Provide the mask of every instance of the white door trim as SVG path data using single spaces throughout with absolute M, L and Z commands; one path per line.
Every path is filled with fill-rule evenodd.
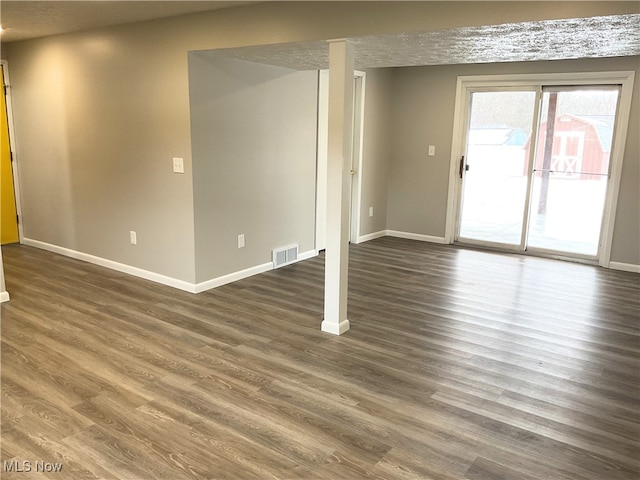
M 318 99 L 317 156 L 316 194 L 315 250 L 318 252 L 326 248 L 326 239 L 327 193 L 328 135 L 328 100 L 329 74 L 328 70 L 320 70 L 318 80 Z
M 0 63 L 3 68 L 6 91 L 5 95 L 7 114 L 7 119 L 9 134 L 9 140 L 12 158 L 12 168 L 16 209 L 17 214 L 20 220 L 18 224 L 19 241 L 22 245 L 24 238 L 21 193 L 21 185 L 19 172 L 18 159 L 16 148 L 15 132 L 13 118 L 13 113 L 11 93 L 11 86 L 8 63 L 6 60 L 0 60 Z
M 604 267 L 610 267 L 611 251 L 615 221 L 624 155 L 631 105 L 635 72 L 617 72 L 620 76 L 621 87 L 610 162 L 610 182 L 605 202 L 599 254 L 599 264 Z
M 316 251 L 324 250 L 326 245 L 326 213 L 327 191 L 327 179 L 328 103 L 329 70 L 320 70 L 318 80 L 318 119 L 317 152 L 316 197 L 316 216 L 315 247 Z M 360 241 L 360 222 L 364 139 L 364 125 L 366 86 L 366 72 L 356 70 L 353 77 L 361 79 L 360 98 L 358 104 L 359 110 L 354 112 L 355 124 L 360 129 L 354 132 L 354 136 L 358 134 L 358 139 L 354 139 L 354 157 L 353 162 L 356 172 L 352 181 L 352 196 L 353 200 L 350 204 L 351 219 L 349 239 L 353 243 Z
M 362 200 L 361 196 L 362 188 L 363 159 L 364 143 L 364 127 L 366 87 L 366 73 L 361 71 L 355 71 L 354 94 L 354 140 L 353 161 L 352 165 L 355 172 L 352 176 L 351 209 L 350 243 L 358 244 L 360 240 L 361 210 Z
M 458 177 L 459 160 L 464 153 L 464 137 L 467 125 L 466 100 L 469 90 L 485 87 L 512 87 L 537 85 L 541 86 L 588 85 L 621 85 L 619 103 L 612 146 L 610 175 L 604 211 L 599 252 L 599 264 L 604 267 L 609 267 L 615 219 L 629 119 L 635 71 L 612 71 L 608 72 L 587 72 L 565 73 L 499 75 L 475 76 L 461 76 L 457 79 L 450 167 L 445 239 L 448 244 L 455 241 L 456 221 L 459 208 L 460 184 Z

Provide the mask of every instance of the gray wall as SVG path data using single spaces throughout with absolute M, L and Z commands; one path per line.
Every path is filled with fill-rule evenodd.
M 639 144 L 640 120 L 640 57 L 475 65 L 433 66 L 395 69 L 392 83 L 393 97 L 393 114 L 392 118 L 393 146 L 388 192 L 388 229 L 444 238 L 456 83 L 457 76 L 472 75 L 521 74 L 528 73 L 632 70 L 636 72 L 628 136 L 626 144 L 611 256 L 611 261 L 639 265 L 640 261 L 640 149 Z M 426 156 L 428 144 L 436 145 L 436 157 Z
M 195 225 L 194 215 L 202 215 L 199 193 L 194 191 L 192 178 L 188 51 L 377 34 L 452 28 L 460 26 L 637 12 L 637 2 L 369 2 L 268 2 L 241 7 L 2 45 L 2 57 L 8 59 L 12 82 L 17 157 L 21 176 L 24 234 L 29 238 L 130 265 L 188 282 L 196 282 L 196 235 L 200 254 L 208 257 L 197 276 L 199 280 L 247 260 L 238 258 L 218 269 L 211 266 L 215 258 L 206 251 L 213 225 Z M 405 147 L 393 140 L 395 160 L 390 172 L 389 228 L 442 235 L 443 225 L 442 165 L 422 163 L 416 173 L 409 168 L 418 161 L 418 148 Z M 637 191 L 637 167 L 632 143 L 625 168 L 618 224 L 614 241 L 614 260 L 638 263 L 638 254 L 629 253 L 638 242 L 637 198 L 630 190 Z M 440 157 L 450 141 L 445 139 L 452 100 L 453 83 L 434 76 L 433 88 L 443 85 L 443 94 L 428 93 L 434 100 L 420 109 L 430 110 L 436 143 Z M 365 222 L 369 203 L 378 204 L 384 193 L 378 177 L 369 179 L 374 186 L 363 203 Z M 455 72 L 495 72 L 506 69 L 501 66 L 452 68 L 446 76 L 453 78 Z M 171 173 L 173 155 L 185 158 L 185 175 Z M 410 84 L 411 73 L 400 73 L 392 91 Z M 423 141 L 394 127 L 394 132 L 412 143 Z M 396 102 L 405 102 L 412 113 L 417 108 L 400 91 Z M 138 246 L 129 245 L 128 230 L 138 231 Z M 396 106 L 394 118 L 414 130 Z M 232 225 L 228 234 L 233 242 L 243 225 Z M 363 234 L 381 226 L 363 224 Z M 249 249 L 255 233 L 245 232 Z M 530 65 L 529 70 L 547 67 Z M 374 223 L 382 218 L 376 213 Z
M 430 68 L 415 67 L 394 69 L 393 84 L 393 103 L 391 129 L 392 133 L 392 160 L 389 171 L 387 228 L 391 230 L 439 237 L 443 237 L 447 204 L 448 178 L 456 82 L 456 75 L 439 74 L 440 70 Z M 435 145 L 437 154 L 433 157 L 427 157 L 428 145 Z
M 185 281 L 194 280 L 194 248 L 190 134 L 186 53 L 177 49 L 170 35 L 160 36 L 146 26 L 66 35 L 11 44 L 9 53 L 16 145 L 22 189 L 24 237 L 129 265 Z M 172 174 L 173 156 L 185 158 L 186 175 Z M 129 230 L 137 231 L 138 246 L 129 244 Z
M 389 170 L 389 166 L 391 159 L 391 128 L 392 97 L 393 91 L 392 87 L 393 69 L 371 69 L 366 72 L 363 154 L 360 223 L 360 236 L 379 232 L 387 229 L 387 189 Z M 369 207 L 374 207 L 374 216 L 369 218 Z
M 196 281 L 200 282 L 270 262 L 272 249 L 298 243 L 301 253 L 314 250 L 316 162 L 317 103 L 318 72 L 300 72 L 276 67 L 220 58 L 205 52 L 189 54 L 189 69 L 195 205 Z M 237 249 L 238 234 L 245 234 L 246 247 Z

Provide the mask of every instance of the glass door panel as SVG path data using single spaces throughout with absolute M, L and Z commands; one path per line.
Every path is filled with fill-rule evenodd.
M 543 101 L 534 169 L 527 247 L 595 257 L 598 253 L 601 226 L 608 182 L 610 156 L 619 87 L 542 91 Z
M 471 93 L 469 119 L 466 142 L 466 155 L 460 170 L 463 179 L 458 240 L 509 245 L 521 245 L 527 190 L 530 140 L 534 116 L 536 91 L 493 91 Z

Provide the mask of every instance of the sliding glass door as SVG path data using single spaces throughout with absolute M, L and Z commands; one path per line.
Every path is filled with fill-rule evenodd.
M 533 185 L 527 246 L 531 249 L 541 249 L 590 256 L 597 256 L 609 175 L 610 157 L 616 110 L 618 102 L 618 87 L 598 88 L 544 89 L 535 163 L 533 174 Z
M 619 86 L 553 87 L 530 88 L 482 90 L 469 92 L 467 100 L 467 125 L 464 137 L 464 156 L 460 159 L 459 174 L 461 183 L 456 240 L 461 243 L 485 245 L 520 251 L 530 250 L 588 258 L 597 258 L 610 171 L 609 167 L 619 92 Z
M 536 91 L 521 91 L 486 91 L 472 92 L 469 99 L 469 124 L 466 137 L 466 154 L 460 161 L 460 175 L 463 180 L 463 191 L 460 214 L 459 239 L 468 243 L 487 243 L 514 246 L 521 246 L 528 186 L 528 140 L 531 136 L 535 119 Z

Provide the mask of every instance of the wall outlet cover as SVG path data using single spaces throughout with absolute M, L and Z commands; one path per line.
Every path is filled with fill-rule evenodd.
M 184 172 L 184 162 L 183 158 L 175 157 L 173 157 L 173 172 L 175 173 L 179 173 L 183 174 Z

